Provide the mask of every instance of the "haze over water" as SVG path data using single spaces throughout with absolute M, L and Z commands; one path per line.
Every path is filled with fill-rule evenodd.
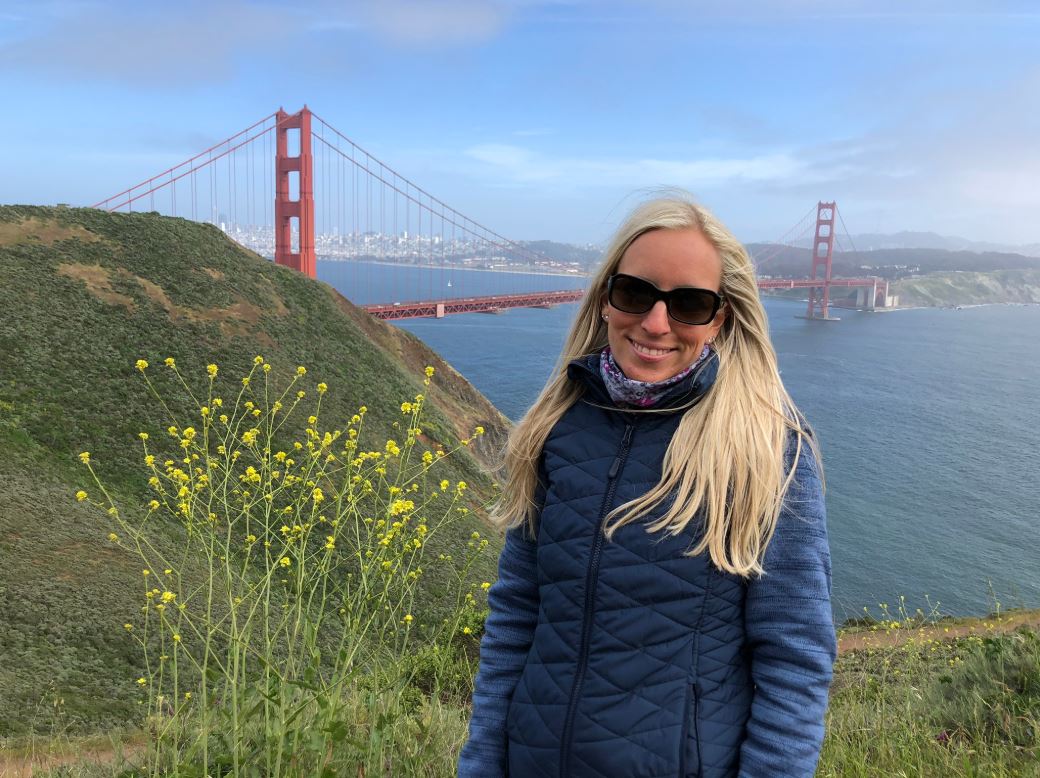
M 926 595 L 947 614 L 986 614 L 994 609 L 990 583 L 1003 607 L 1040 605 L 1040 306 L 988 306 L 958 310 L 926 309 L 874 314 L 839 311 L 842 322 L 811 322 L 795 318 L 805 304 L 766 298 L 772 333 L 785 384 L 818 433 L 824 453 L 836 618 L 861 616 L 863 607 L 885 602 L 894 607 L 903 594 L 911 608 L 924 607 Z M 399 322 L 442 355 L 511 419 L 517 420 L 535 398 L 554 365 L 576 304 L 549 310 L 514 309 L 496 316 L 475 314 Z M 319 276 L 336 287 L 337 263 L 319 263 Z M 387 267 L 387 274 L 416 270 Z

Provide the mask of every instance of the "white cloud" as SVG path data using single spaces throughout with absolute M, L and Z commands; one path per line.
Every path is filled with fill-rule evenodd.
M 439 46 L 488 41 L 499 34 L 509 15 L 509 9 L 501 4 L 487 0 L 382 0 L 368 4 L 365 14 L 379 35 L 399 44 L 435 44 Z
M 588 158 L 552 156 L 514 145 L 502 144 L 482 144 L 466 150 L 465 155 L 480 164 L 482 169 L 477 172 L 501 185 L 527 185 L 547 183 L 570 189 L 613 187 L 644 187 L 654 185 L 671 185 L 699 187 L 730 181 L 757 181 L 782 180 L 797 174 L 799 165 L 795 159 L 784 153 L 742 157 L 717 157 L 685 160 L 646 158 Z
M 159 89 L 191 83 L 220 83 L 232 75 L 236 58 L 246 52 L 251 52 L 293 31 L 283 12 L 271 7 L 249 5 L 242 0 L 206 3 L 195 0 L 160 7 L 123 4 L 65 6 L 60 14 L 53 13 L 49 24 L 28 37 L 0 48 L 0 64 L 73 79 L 96 78 L 120 83 L 145 84 Z

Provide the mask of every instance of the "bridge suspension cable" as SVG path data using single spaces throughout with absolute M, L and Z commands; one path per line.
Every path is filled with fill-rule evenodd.
M 777 256 L 785 249 L 807 235 L 814 225 L 816 207 L 812 206 L 789 230 L 768 246 L 763 254 L 752 258 L 757 270 L 761 268 L 764 264 Z

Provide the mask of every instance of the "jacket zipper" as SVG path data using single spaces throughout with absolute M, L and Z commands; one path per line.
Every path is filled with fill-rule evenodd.
M 560 778 L 566 778 L 573 726 L 577 705 L 587 666 L 595 589 L 597 584 L 600 553 L 605 538 L 604 531 L 605 518 L 608 513 L 615 494 L 617 483 L 616 479 L 627 458 L 635 424 L 629 420 L 626 425 L 621 445 L 608 472 L 607 489 L 601 508 L 596 534 L 593 541 L 586 577 L 586 589 L 583 613 L 582 632 L 575 678 L 571 693 L 561 741 Z

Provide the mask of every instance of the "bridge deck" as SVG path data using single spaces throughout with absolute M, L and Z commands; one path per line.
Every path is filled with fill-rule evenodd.
M 578 289 L 518 294 L 466 297 L 427 301 L 415 301 L 362 305 L 362 309 L 380 319 L 389 320 L 428 317 L 440 318 L 450 314 L 479 312 L 494 313 L 505 309 L 523 307 L 545 307 L 579 301 L 584 295 L 584 290 Z M 819 288 L 825 285 L 824 279 L 762 279 L 757 282 L 760 289 L 771 289 Z M 832 287 L 861 287 L 884 283 L 883 279 L 871 278 L 847 279 L 843 278 L 836 279 L 832 278 L 828 284 Z

